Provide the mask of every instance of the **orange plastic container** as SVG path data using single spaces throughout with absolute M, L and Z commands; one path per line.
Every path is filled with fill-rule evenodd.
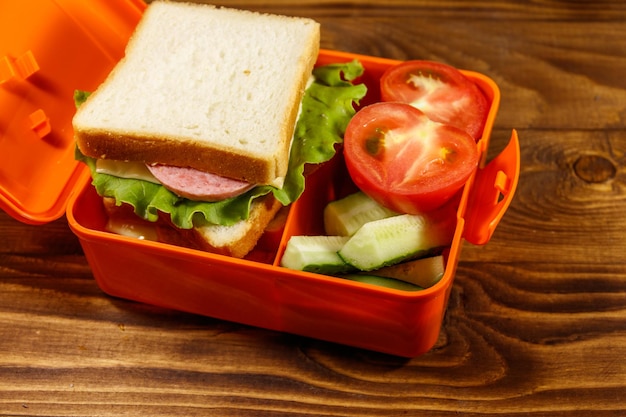
M 65 212 L 69 195 L 78 183 L 82 184 L 87 173 L 74 159 L 74 148 L 71 122 L 75 109 L 72 103 L 73 91 L 77 89 L 91 90 L 96 88 L 123 54 L 124 47 L 146 5 L 139 0 L 29 0 L 3 2 L 0 11 L 0 133 L 0 208 L 14 217 L 31 224 L 42 224 L 61 217 Z
M 0 103 L 3 108 L 21 108 L 13 115 L 0 118 L 2 169 L 0 179 L 2 208 L 20 220 L 30 223 L 42 223 L 66 213 L 70 227 L 79 239 L 97 282 L 104 292 L 114 296 L 227 320 L 407 357 L 412 357 L 428 351 L 437 340 L 463 242 L 486 244 L 513 197 L 519 174 L 519 144 L 515 131 L 508 146 L 487 165 L 484 161 L 500 98 L 498 87 L 487 76 L 473 72 L 464 72 L 477 83 L 491 101 L 491 109 L 479 147 L 483 156 L 483 162 L 464 186 L 457 214 L 458 223 L 452 245 L 446 252 L 446 273 L 434 287 L 416 293 L 394 290 L 317 274 L 289 270 L 278 266 L 285 244 L 292 234 L 321 234 L 323 205 L 353 188 L 340 155 L 309 176 L 303 197 L 291 206 L 284 231 L 280 239 L 263 239 L 247 259 L 242 260 L 108 233 L 104 229 L 107 219 L 100 198 L 90 184 L 88 170 L 74 163 L 71 118 L 74 112 L 72 94 L 75 89 L 94 89 L 121 55 L 126 41 L 145 6 L 140 1 L 104 0 L 87 5 L 77 2 L 39 0 L 47 18 L 54 11 L 55 24 L 47 22 L 48 33 L 7 51 L 0 74 L 4 74 L 31 51 L 40 69 L 32 76 L 12 75 L 9 82 L 0 77 Z M 398 61 L 324 50 L 320 53 L 318 64 L 360 59 L 366 70 L 362 80 L 369 88 L 365 103 L 378 100 L 378 79 L 384 70 Z M 68 51 L 60 57 L 50 53 L 61 46 L 88 57 L 87 62 L 70 60 Z M 56 189 L 40 199 L 23 190 L 45 188 L 47 181 L 55 183 Z M 20 183 L 21 175 L 34 166 L 36 172 Z M 44 51 L 64 61 L 62 66 L 55 59 L 43 60 Z M 19 161 L 6 162 L 13 158 L 5 150 L 11 150 Z M 85 24 L 97 19 L 98 25 Z M 23 31 L 18 24 L 11 29 Z M 14 6 L 18 12 L 25 6 Z

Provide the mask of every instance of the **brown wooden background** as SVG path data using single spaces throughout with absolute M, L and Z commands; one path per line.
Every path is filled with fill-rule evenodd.
M 626 3 L 619 1 L 295 1 L 222 1 L 217 4 L 316 18 L 322 25 L 322 47 L 398 59 L 419 58 L 436 60 L 487 74 L 499 84 L 503 97 L 489 152 L 496 155 L 507 142 L 512 128 L 519 129 L 523 166 L 517 195 L 488 246 L 465 245 L 439 341 L 431 353 L 409 360 L 110 298 L 97 288 L 77 241 L 63 218 L 45 226 L 27 226 L 0 212 L 0 415 L 65 416 L 91 415 L 236 416 L 508 416 L 530 414 L 537 416 L 626 416 L 626 21 Z

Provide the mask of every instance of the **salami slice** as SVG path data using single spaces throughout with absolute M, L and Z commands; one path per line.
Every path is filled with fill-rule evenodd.
M 197 201 L 217 201 L 222 200 L 240 195 L 254 187 L 254 185 L 243 181 L 223 177 L 191 168 L 170 166 L 166 165 L 147 165 L 148 169 L 161 183 L 165 187 L 171 191 L 182 197 Z

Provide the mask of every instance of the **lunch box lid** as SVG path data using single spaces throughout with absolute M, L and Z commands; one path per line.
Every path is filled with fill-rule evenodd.
M 72 120 L 75 110 L 73 96 L 75 90 L 93 91 L 102 81 L 123 55 L 126 44 L 147 5 L 140 0 L 30 0 L 4 2 L 0 16 L 0 148 L 0 208 L 16 219 L 29 224 L 43 224 L 61 217 L 65 212 L 69 196 L 77 184 L 82 183 L 90 175 L 87 168 L 75 160 Z

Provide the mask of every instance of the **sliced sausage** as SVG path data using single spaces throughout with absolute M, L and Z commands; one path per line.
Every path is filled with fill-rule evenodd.
M 240 195 L 254 187 L 254 185 L 243 181 L 223 177 L 191 168 L 170 166 L 166 165 L 148 165 L 147 166 L 150 171 L 162 184 L 166 188 L 182 197 L 197 201 L 217 201 Z

